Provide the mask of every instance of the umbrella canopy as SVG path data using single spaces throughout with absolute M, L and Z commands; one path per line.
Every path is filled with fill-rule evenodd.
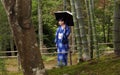
M 63 18 L 65 21 L 65 23 L 69 26 L 74 26 L 73 18 L 72 13 L 71 13 L 68 11 L 58 11 L 54 13 L 57 21 L 58 20 L 59 20 Z

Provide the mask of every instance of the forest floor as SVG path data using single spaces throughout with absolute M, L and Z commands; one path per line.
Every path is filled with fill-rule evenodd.
M 113 53 L 109 52 L 110 53 L 106 53 L 106 55 L 100 57 L 100 59 L 95 59 L 85 62 L 77 63 L 77 54 L 75 54 L 72 56 L 73 62 L 73 64 L 74 65 L 65 67 L 59 68 L 54 67 L 56 66 L 56 55 L 54 56 L 43 56 L 45 67 L 47 70 L 49 75 L 120 75 L 120 57 L 116 57 Z M 21 70 L 20 72 L 18 69 L 18 67 L 17 60 L 15 59 L 6 59 L 5 61 L 7 72 L 7 74 L 0 72 L 0 75 L 23 75 Z
M 76 65 L 59 68 L 55 68 L 55 69 L 48 70 L 48 74 L 51 75 L 120 75 L 120 57 L 115 56 L 113 53 L 111 54 L 112 53 L 105 55 L 101 57 L 99 58 L 101 59 L 94 59 L 86 62 L 82 62 Z
M 55 68 L 57 64 L 57 59 L 56 55 L 46 55 L 48 56 L 43 55 L 42 57 L 43 57 L 45 67 L 47 70 L 50 69 Z M 18 69 L 22 69 L 21 68 L 17 60 L 18 59 L 13 58 L 15 59 L 6 59 L 5 62 L 7 71 L 10 71 L 15 72 L 20 70 Z M 73 65 L 77 64 L 77 55 L 75 54 L 72 55 L 73 63 L 72 61 Z M 68 63 L 69 67 L 70 65 L 69 62 L 70 64 L 69 58 L 68 56 Z
M 5 73 L 9 73 L 5 75 L 18 75 L 20 74 L 21 75 L 21 70 L 22 72 L 21 66 L 19 64 L 17 59 L 15 58 L 9 58 L 7 59 L 1 60 L 4 62 L 1 62 L 5 64 L 5 66 L 1 66 L 1 64 L 0 67 L 1 67 L 0 70 L 0 75 L 3 75 L 4 75 L 4 71 Z M 57 64 L 57 55 L 44 55 L 41 57 L 43 57 L 45 68 L 48 70 L 55 68 Z M 72 61 L 73 65 L 77 64 L 77 54 L 73 54 L 72 56 L 73 62 Z M 69 61 L 70 63 L 69 58 L 69 56 L 68 59 L 68 64 L 70 67 Z M 3 71 L 3 74 L 2 73 L 1 71 Z M 6 68 L 4 68 L 2 67 L 4 67 Z M 1 68 L 3 68 L 2 70 Z M 14 73 L 15 73 L 16 74 L 14 74 Z

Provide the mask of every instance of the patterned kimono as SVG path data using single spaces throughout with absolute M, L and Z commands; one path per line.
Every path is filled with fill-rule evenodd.
M 58 66 L 66 66 L 67 64 L 67 59 L 69 46 L 68 41 L 68 37 L 70 33 L 70 28 L 66 25 L 64 30 L 62 27 L 63 26 L 59 26 L 56 32 L 55 42 L 57 47 L 58 57 Z

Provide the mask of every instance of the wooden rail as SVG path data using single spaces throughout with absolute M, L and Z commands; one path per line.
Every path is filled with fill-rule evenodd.
M 18 53 L 18 51 L 0 51 L 0 54 L 3 54 L 3 56 L 0 56 L 0 58 L 17 58 L 19 56 L 15 55 L 17 56 L 4 56 L 5 53 Z M 47 55 L 58 54 L 58 52 L 55 52 L 51 53 L 40 53 L 43 55 Z M 99 51 L 107 51 L 114 50 L 114 48 L 109 48 L 111 49 L 99 49 Z M 51 47 L 49 48 L 40 48 L 40 49 L 45 50 L 52 49 L 50 50 L 54 49 L 58 49 L 55 47 Z M 106 44 L 106 45 L 110 44 L 114 44 L 111 42 L 110 43 L 98 43 L 98 45 L 105 45 Z M 76 45 L 70 45 L 70 49 L 72 46 L 76 47 Z M 75 51 L 77 50 L 73 50 L 73 52 Z

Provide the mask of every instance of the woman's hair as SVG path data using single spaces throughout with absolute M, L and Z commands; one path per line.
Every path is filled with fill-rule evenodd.
M 57 21 L 64 21 L 65 24 L 66 22 L 64 18 L 63 18 L 61 18 Z

